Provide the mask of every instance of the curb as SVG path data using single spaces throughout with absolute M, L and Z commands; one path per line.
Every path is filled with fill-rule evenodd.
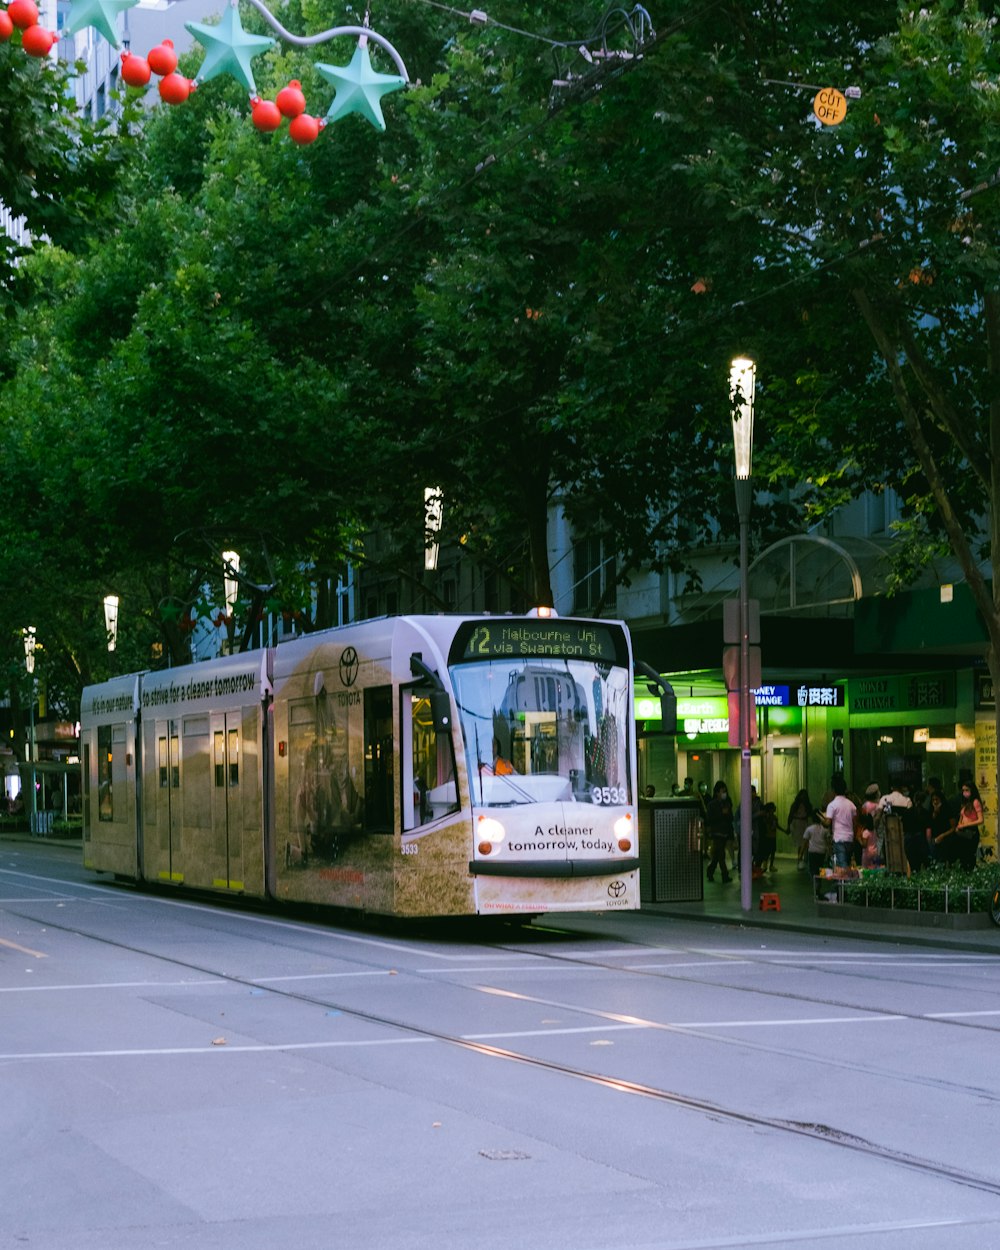
M 893 927 L 882 925 L 875 929 L 871 920 L 843 918 L 834 915 L 831 907 L 830 923 L 798 918 L 785 917 L 783 913 L 753 912 L 734 915 L 679 910 L 668 904 L 643 905 L 639 914 L 681 920 L 689 920 L 729 926 L 796 932 L 805 934 L 893 944 L 953 949 L 1000 956 L 1000 928 L 991 925 L 985 930 L 957 930 L 938 928 L 926 935 L 918 931 L 918 925 Z

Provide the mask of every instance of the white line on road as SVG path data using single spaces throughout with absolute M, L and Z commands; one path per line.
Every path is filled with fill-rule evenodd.
M 29 993 L 84 990 L 121 989 L 134 989 L 188 988 L 208 985 L 215 986 L 229 983 L 223 978 L 212 978 L 171 981 L 131 981 L 121 982 L 44 985 L 6 986 L 0 987 L 0 993 Z
M 51 1052 L 20 1052 L 0 1053 L 0 1061 L 138 1057 L 197 1056 L 228 1053 L 273 1053 L 340 1048 L 422 1044 L 435 1043 L 439 1039 L 424 1037 L 407 1037 L 350 1041 L 345 1040 L 296 1043 L 256 1044 L 236 1044 L 220 1043 L 189 1047 L 141 1048 Z
M 857 1245 L 872 1245 L 872 1237 L 901 1232 L 962 1227 L 977 1228 L 981 1230 L 975 1245 L 990 1245 L 988 1229 L 996 1226 L 996 1220 L 973 1217 L 944 1219 L 918 1219 L 866 1224 L 848 1224 L 755 1233 L 746 1232 L 724 1237 L 677 1241 L 665 1240 L 657 1242 L 658 1250 L 733 1250 L 748 1246 L 772 1246 L 787 1243 L 810 1246 L 819 1241 L 845 1238 Z

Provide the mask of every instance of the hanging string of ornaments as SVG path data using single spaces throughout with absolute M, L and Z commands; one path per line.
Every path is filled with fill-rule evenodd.
M 275 39 L 246 32 L 241 22 L 237 0 L 231 0 L 218 24 L 187 22 L 184 26 L 207 51 L 195 79 L 188 79 L 177 71 L 178 57 L 169 38 L 142 57 L 126 49 L 121 53 L 123 82 L 134 88 L 146 88 L 156 74 L 159 97 L 168 105 L 182 104 L 199 85 L 223 73 L 232 76 L 248 90 L 252 124 L 263 133 L 275 132 L 288 118 L 290 139 L 303 146 L 314 142 L 326 125 L 355 113 L 383 132 L 386 126 L 381 107 L 382 97 L 407 85 L 409 79 L 403 59 L 389 41 L 366 24 L 337 26 L 313 36 L 297 36 L 287 31 L 260 0 L 246 0 L 286 42 L 304 48 L 346 35 L 358 41 L 349 65 L 315 64 L 316 72 L 334 88 L 334 98 L 324 117 L 307 114 L 305 97 L 299 80 L 291 80 L 272 101 L 258 97 L 250 61 L 277 43 Z M 21 46 L 28 55 L 39 58 L 47 57 L 60 36 L 38 24 L 39 12 L 34 0 L 11 0 L 6 9 L 0 9 L 0 43 L 10 39 L 16 27 L 21 33 Z M 138 4 L 139 0 L 72 0 L 64 31 L 69 36 L 91 25 L 116 48 L 120 47 L 116 27 L 116 17 Z M 399 74 L 380 74 L 372 65 L 368 42 L 378 45 L 392 60 Z

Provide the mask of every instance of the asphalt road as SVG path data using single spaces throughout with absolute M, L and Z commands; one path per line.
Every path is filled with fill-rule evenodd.
M 736 928 L 638 915 L 553 917 L 529 930 L 369 928 L 123 889 L 84 872 L 74 851 L 24 842 L 0 847 L 0 1247 L 36 1250 L 331 1250 L 459 1250 L 598 1250 L 757 1246 L 903 1249 L 1000 1246 L 1000 1168 L 997 1157 L 1000 958 L 988 954 Z

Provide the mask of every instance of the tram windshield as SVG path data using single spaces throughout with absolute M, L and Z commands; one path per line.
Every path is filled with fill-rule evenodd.
M 466 750 L 473 803 L 496 806 L 561 801 L 615 804 L 630 803 L 628 744 L 628 670 L 605 661 L 534 657 L 497 658 L 454 665 L 451 670 Z

